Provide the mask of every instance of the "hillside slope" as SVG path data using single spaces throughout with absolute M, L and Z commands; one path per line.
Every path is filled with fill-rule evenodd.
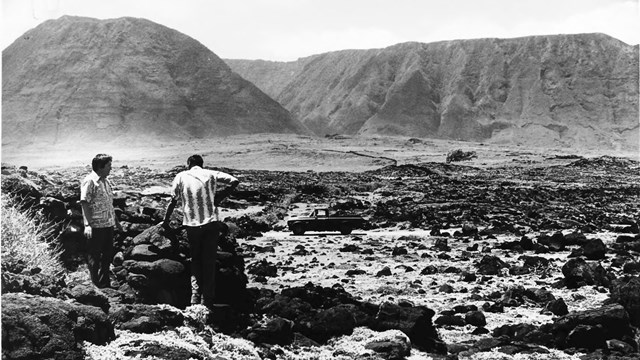
M 124 144 L 157 143 L 240 134 L 263 133 L 308 133 L 301 123 L 293 119 L 288 111 L 252 84 L 231 71 L 225 62 L 197 41 L 179 32 L 144 19 L 124 18 L 105 20 L 66 16 L 47 21 L 26 33 L 2 52 L 3 90 L 2 117 L 3 145 L 49 144 L 53 145 L 86 143 L 91 145 L 116 142 Z
M 638 46 L 631 46 L 603 34 L 581 34 L 573 35 L 537 36 L 509 39 L 489 39 L 446 41 L 433 43 L 404 43 L 382 49 L 338 51 L 312 56 L 277 66 L 256 61 L 225 60 L 234 71 L 255 84 L 279 102 L 306 125 L 318 134 L 334 134 L 396 135 L 544 146 L 599 148 L 637 148 L 639 139 L 638 108 Z

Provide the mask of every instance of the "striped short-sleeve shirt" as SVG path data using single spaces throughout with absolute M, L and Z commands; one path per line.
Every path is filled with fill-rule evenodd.
M 177 174 L 172 184 L 172 188 L 171 192 L 174 199 L 181 200 L 184 215 L 183 220 L 183 225 L 190 226 L 200 226 L 218 220 L 218 210 L 214 203 L 214 196 L 220 184 L 229 184 L 237 180 L 236 178 L 223 172 L 205 169 L 195 166 L 190 169 Z

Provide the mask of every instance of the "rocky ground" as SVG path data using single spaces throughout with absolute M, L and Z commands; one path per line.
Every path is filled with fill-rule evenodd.
M 96 289 L 89 283 L 82 260 L 84 244 L 81 234 L 78 181 L 89 168 L 73 166 L 28 170 L 3 163 L 2 192 L 23 196 L 25 205 L 35 208 L 57 225 L 67 273 L 59 278 L 47 278 L 30 268 L 2 268 L 2 294 L 3 358 L 74 358 L 321 359 L 326 358 L 443 359 L 637 359 L 640 321 L 639 235 L 640 203 L 640 165 L 635 159 L 608 156 L 588 157 L 563 153 L 544 156 L 531 152 L 503 152 L 500 163 L 487 159 L 483 150 L 475 160 L 462 162 L 420 161 L 419 152 L 399 159 L 393 151 L 367 153 L 367 165 L 350 171 L 312 171 L 252 170 L 245 167 L 223 167 L 242 181 L 235 194 L 225 201 L 222 215 L 229 232 L 221 248 L 219 305 L 212 309 L 188 305 L 188 244 L 179 224 L 180 212 L 174 214 L 174 232 L 163 232 L 157 225 L 165 210 L 169 183 L 182 167 L 161 169 L 116 163 L 111 178 L 119 192 L 115 202 L 125 231 L 116 236 L 117 251 L 112 267 L 112 289 Z M 367 226 L 348 235 L 314 232 L 295 237 L 286 229 L 285 219 L 316 205 L 330 205 L 342 212 L 360 214 L 369 220 Z M 343 157 L 351 152 L 346 148 L 326 152 Z

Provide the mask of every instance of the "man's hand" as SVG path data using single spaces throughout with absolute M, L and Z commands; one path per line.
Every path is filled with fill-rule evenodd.
M 87 239 L 91 239 L 92 237 L 92 229 L 90 225 L 85 225 L 84 228 L 84 234 Z

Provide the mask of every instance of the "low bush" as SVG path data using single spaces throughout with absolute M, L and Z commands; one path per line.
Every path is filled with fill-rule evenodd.
M 18 273 L 27 270 L 33 273 L 40 272 L 47 275 L 56 275 L 63 271 L 63 267 L 60 261 L 61 248 L 55 242 L 52 233 L 53 227 L 49 223 L 42 221 L 32 210 L 21 210 L 20 202 L 6 194 L 1 194 L 1 265 L 2 271 Z

